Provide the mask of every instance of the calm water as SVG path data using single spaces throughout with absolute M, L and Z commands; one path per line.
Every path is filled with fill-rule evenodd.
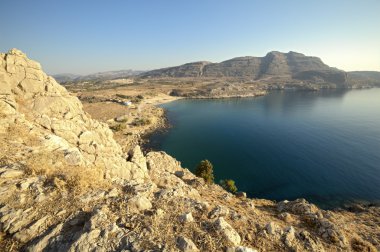
M 167 152 L 181 161 L 183 166 L 192 170 L 201 159 L 209 159 L 214 165 L 216 181 L 227 177 L 235 180 L 239 190 L 246 191 L 250 196 L 277 200 L 292 199 L 303 197 L 323 207 L 336 207 L 351 201 L 380 202 L 380 89 L 367 90 L 306 92 L 289 91 L 285 92 L 275 92 L 263 97 L 256 98 L 213 100 L 182 100 L 163 105 L 167 109 L 169 122 L 173 126 L 166 132 L 158 133 L 151 137 L 151 145 Z

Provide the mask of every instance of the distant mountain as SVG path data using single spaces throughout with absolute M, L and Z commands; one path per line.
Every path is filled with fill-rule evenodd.
M 360 85 L 364 84 L 367 85 L 371 85 L 380 86 L 380 72 L 374 71 L 350 71 L 352 72 L 348 72 L 348 81 L 354 85 Z
M 61 74 L 57 74 L 52 76 L 58 81 L 58 82 L 63 83 L 71 81 L 81 76 L 81 75 L 72 74 L 68 73 L 63 73 Z
M 256 80 L 263 80 L 275 77 L 285 79 L 295 79 L 303 81 L 309 81 L 315 83 L 333 83 L 339 85 L 346 85 L 347 75 L 344 71 L 330 67 L 322 62 L 320 58 L 308 56 L 295 52 L 284 53 L 273 51 L 262 57 L 253 57 L 251 56 L 234 58 L 220 63 L 213 63 L 205 61 L 189 63 L 179 66 L 160 69 L 150 71 L 140 74 L 141 77 L 149 78 L 162 77 L 232 77 Z
M 128 70 L 119 70 L 117 71 L 112 71 L 100 72 L 92 74 L 86 75 L 65 74 L 61 74 L 53 75 L 53 76 L 57 81 L 61 83 L 72 82 L 84 81 L 99 80 L 108 80 L 126 77 L 135 76 L 140 74 L 144 72 L 142 71 Z

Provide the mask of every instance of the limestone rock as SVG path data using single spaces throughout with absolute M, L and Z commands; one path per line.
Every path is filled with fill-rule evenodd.
M 88 203 L 91 201 L 96 201 L 101 199 L 105 197 L 105 191 L 101 190 L 93 190 L 95 191 L 90 191 L 80 196 L 79 199 L 81 202 Z
M 185 237 L 181 236 L 177 238 L 177 246 L 180 251 L 187 252 L 194 252 L 199 251 L 199 250 L 193 242 L 193 241 Z
M 25 179 L 18 183 L 18 188 L 19 186 L 20 190 L 26 190 L 34 183 L 35 183 L 41 179 L 38 177 L 30 177 L 26 179 Z
M 333 223 L 327 219 L 325 218 L 317 218 L 316 221 L 318 229 L 318 233 L 324 238 L 328 239 L 329 241 L 330 242 L 338 244 L 343 247 L 347 246 L 347 240 L 345 236 L 341 230 Z
M 160 173 L 164 171 L 171 172 L 169 173 L 174 173 L 177 171 L 182 169 L 179 162 L 164 152 L 150 152 L 146 155 L 149 172 L 151 174 Z
M 152 205 L 150 200 L 144 196 L 136 196 L 128 200 L 128 210 L 131 212 L 136 212 L 136 213 L 152 208 Z
M 122 149 L 113 138 L 113 134 L 107 125 L 91 119 L 83 110 L 81 102 L 51 77 L 46 75 L 42 70 L 40 64 L 27 58 L 26 54 L 16 49 L 12 49 L 1 57 L 0 72 L 0 114 L 5 116 L 0 123 L 0 132 L 7 132 L 8 127 L 20 126 L 33 131 L 39 138 L 44 139 L 39 147 L 41 152 L 56 152 L 64 154 L 66 164 L 82 167 L 103 167 L 106 178 L 114 180 L 132 179 L 141 182 L 148 177 L 146 166 L 141 150 L 136 147 L 133 162 L 127 162 L 123 156 Z M 25 118 L 22 122 L 14 120 L 15 116 Z M 3 174 L 3 176 L 14 176 L 17 172 Z
M 286 228 L 284 235 L 284 243 L 289 247 L 294 247 L 294 243 L 296 239 L 296 236 L 294 227 L 290 226 Z
M 219 217 L 215 222 L 216 229 L 220 231 L 223 236 L 227 241 L 236 246 L 240 244 L 241 240 L 241 238 L 239 234 L 225 221 L 223 217 Z
M 82 234 L 77 241 L 73 244 L 71 246 L 69 250 L 70 252 L 83 251 L 92 251 L 96 249 L 98 251 L 105 251 L 105 250 L 100 248 L 97 243 L 98 243 L 100 234 L 101 234 L 101 230 L 99 229 L 95 229 L 88 232 Z
M 194 219 L 191 212 L 190 212 L 179 216 L 179 221 L 183 223 L 187 223 L 195 221 L 194 220 Z
M 47 129 L 51 129 L 51 122 L 50 117 L 47 117 L 49 116 L 43 114 L 43 115 L 40 116 L 35 119 L 36 123 Z
M 291 212 L 297 214 L 307 214 L 314 213 L 318 212 L 318 208 L 313 204 L 309 203 L 304 199 L 298 199 L 294 201 L 287 201 L 287 200 L 279 202 L 277 205 L 277 208 L 279 212 L 288 211 L 286 212 Z
M 128 120 L 128 116 L 126 115 L 121 115 L 123 116 L 116 117 L 114 120 L 114 121 L 119 122 L 126 122 Z
M 46 226 L 47 219 L 51 217 L 49 216 L 45 216 L 40 219 L 34 222 L 32 225 L 25 229 L 19 232 L 14 235 L 14 238 L 22 242 L 25 242 L 30 240 L 35 237 L 37 237 L 42 231 L 45 224 Z
M 60 233 L 63 228 L 64 224 L 63 223 L 59 223 L 61 224 L 56 225 L 51 231 L 36 243 L 26 248 L 26 251 L 31 252 L 48 251 L 50 251 L 45 249 L 50 246 L 49 242 Z
M 210 212 L 208 216 L 210 218 L 214 218 L 218 217 L 227 216 L 229 213 L 229 209 L 227 207 L 223 206 L 218 206 L 214 208 L 210 211 Z
M 265 228 L 268 233 L 268 234 L 272 235 L 281 234 L 282 232 L 281 228 L 275 223 L 273 222 L 269 222 L 266 226 Z
M 316 239 L 313 239 L 312 235 L 307 231 L 303 231 L 299 234 L 301 242 L 305 243 L 304 244 L 304 249 L 308 251 L 319 252 L 324 252 L 325 250 L 321 242 Z
M 285 221 L 285 222 L 289 222 L 288 223 L 293 221 L 294 220 L 292 216 L 288 213 L 286 212 L 282 212 L 284 213 L 279 214 L 279 218 Z
M 64 157 L 67 163 L 71 165 L 81 165 L 83 162 L 84 157 L 83 156 L 80 151 L 76 148 L 72 148 L 65 150 L 65 152 Z
M 145 172 L 147 172 L 147 163 L 146 159 L 143 154 L 139 145 L 136 145 L 130 152 L 131 158 L 131 162 L 132 162 L 138 165 L 138 167 L 144 171 Z
M 113 188 L 112 190 L 108 192 L 107 197 L 114 198 L 119 196 L 119 190 L 118 192 L 117 188 Z
M 258 250 L 247 247 L 239 246 L 235 246 L 237 247 L 231 247 L 227 248 L 226 252 L 258 252 Z
M 0 177 L 5 178 L 9 178 L 7 179 L 12 178 L 19 177 L 25 174 L 24 173 L 24 172 L 20 170 L 10 169 L 5 171 L 0 174 Z

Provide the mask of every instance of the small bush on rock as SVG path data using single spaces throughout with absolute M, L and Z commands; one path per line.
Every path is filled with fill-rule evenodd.
M 213 167 L 213 166 L 209 160 L 202 160 L 198 165 L 196 168 L 195 173 L 195 175 L 204 179 L 206 183 L 211 184 L 214 182 Z
M 232 193 L 236 193 L 238 189 L 237 188 L 235 184 L 235 181 L 230 179 L 220 180 L 220 185 L 227 191 Z
M 137 126 L 143 126 L 147 125 L 151 123 L 150 119 L 146 118 L 136 118 L 132 123 L 132 125 Z
M 126 129 L 126 127 L 125 123 L 118 123 L 120 124 L 116 124 L 109 127 L 114 131 L 121 131 L 125 129 Z

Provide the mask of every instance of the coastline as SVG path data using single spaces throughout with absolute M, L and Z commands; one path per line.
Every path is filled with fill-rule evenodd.
M 152 97 L 144 101 L 144 104 L 154 105 L 153 106 L 158 109 L 162 109 L 164 111 L 160 117 L 160 121 L 151 127 L 143 131 L 140 135 L 140 144 L 144 152 L 148 152 L 153 150 L 158 151 L 162 151 L 150 144 L 151 140 L 156 134 L 160 134 L 165 131 L 169 129 L 171 126 L 168 120 L 167 115 L 167 111 L 164 109 L 157 106 L 171 102 L 185 99 L 192 100 L 190 99 L 199 100 L 206 100 L 208 99 L 213 100 L 234 99 L 247 98 L 251 98 L 263 96 L 267 95 L 271 91 L 264 91 L 258 93 L 252 94 L 242 95 L 238 95 L 210 96 L 212 97 L 202 96 L 187 97 L 179 96 L 167 96 L 167 95 L 156 97 Z
M 152 139 L 166 131 L 170 129 L 172 126 L 168 120 L 166 110 L 160 106 L 160 105 L 183 99 L 194 100 L 213 100 L 254 98 L 255 97 L 264 96 L 273 92 L 321 92 L 325 91 L 326 89 L 313 90 L 297 89 L 275 89 L 267 90 L 259 95 L 257 94 L 241 95 L 201 97 L 197 96 L 186 97 L 182 96 L 171 96 L 162 92 L 151 95 L 145 90 L 137 90 L 133 95 L 143 94 L 144 98 L 139 105 L 140 116 L 149 116 L 153 114 L 156 119 L 152 120 L 151 124 L 138 127 L 130 127 L 122 132 L 114 132 L 115 138 L 123 148 L 125 152 L 127 152 L 136 145 L 140 145 L 144 153 L 151 151 L 161 151 L 158 143 L 152 142 Z M 329 209 L 338 209 L 345 205 L 343 209 L 349 209 L 358 205 L 365 206 L 369 206 L 373 204 L 378 205 L 378 204 L 371 202 L 362 202 L 359 201 L 347 202 L 347 204 L 342 204 L 338 207 L 325 207 L 324 204 L 318 204 L 320 208 Z M 110 93 L 121 93 L 120 90 L 110 90 Z M 347 88 L 346 91 L 352 90 L 352 88 Z M 103 107 L 105 103 L 98 104 Z M 99 110 L 92 112 L 97 114 Z M 330 90 L 338 90 L 336 89 L 327 89 Z M 112 119 L 112 123 L 114 123 L 114 119 Z

